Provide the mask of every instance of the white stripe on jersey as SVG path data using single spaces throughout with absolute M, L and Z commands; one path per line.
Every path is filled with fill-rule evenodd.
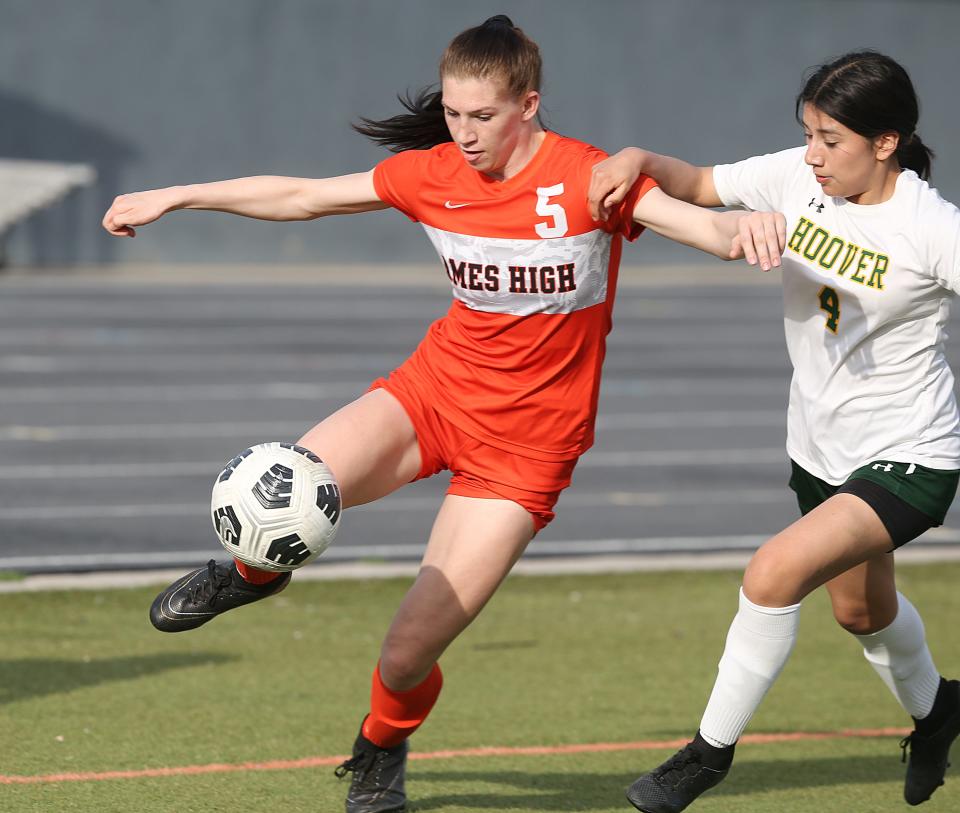
M 606 301 L 612 235 L 598 230 L 575 236 L 541 239 L 510 239 L 470 236 L 442 230 L 422 224 L 440 257 L 452 286 L 453 296 L 473 310 L 523 316 L 539 313 L 554 314 L 571 313 Z

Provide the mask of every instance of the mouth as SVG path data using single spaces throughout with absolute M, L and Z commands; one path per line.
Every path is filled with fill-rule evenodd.
M 483 155 L 483 151 L 479 150 L 467 150 L 461 148 L 462 155 L 467 162 L 471 164 L 477 163 Z
M 831 180 L 830 176 L 824 176 L 815 174 L 816 181 L 820 184 L 823 185 L 827 183 Z

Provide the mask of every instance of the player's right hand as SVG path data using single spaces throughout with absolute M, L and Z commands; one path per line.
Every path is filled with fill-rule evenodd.
M 592 166 L 590 185 L 588 191 L 588 204 L 590 215 L 594 220 L 607 220 L 612 212 L 624 199 L 641 173 L 639 151 L 634 148 L 625 148 L 616 154 Z
M 167 190 L 152 190 L 122 195 L 116 198 L 102 220 L 103 227 L 112 235 L 134 237 L 136 233 L 134 227 L 148 224 L 158 219 L 174 207 Z

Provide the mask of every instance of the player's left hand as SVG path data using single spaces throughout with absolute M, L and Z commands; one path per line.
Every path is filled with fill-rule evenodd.
M 781 265 L 781 256 L 786 244 L 786 218 L 781 212 L 750 212 L 738 220 L 738 232 L 733 238 L 730 254 L 731 259 L 744 259 L 751 265 L 759 264 L 762 270 L 766 271 Z

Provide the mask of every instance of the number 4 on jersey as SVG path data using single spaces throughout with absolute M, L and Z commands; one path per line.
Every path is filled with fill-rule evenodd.
M 828 286 L 824 286 L 819 293 L 819 297 L 820 309 L 824 311 L 827 315 L 825 327 L 836 335 L 838 330 L 840 315 L 840 301 L 836 290 Z

